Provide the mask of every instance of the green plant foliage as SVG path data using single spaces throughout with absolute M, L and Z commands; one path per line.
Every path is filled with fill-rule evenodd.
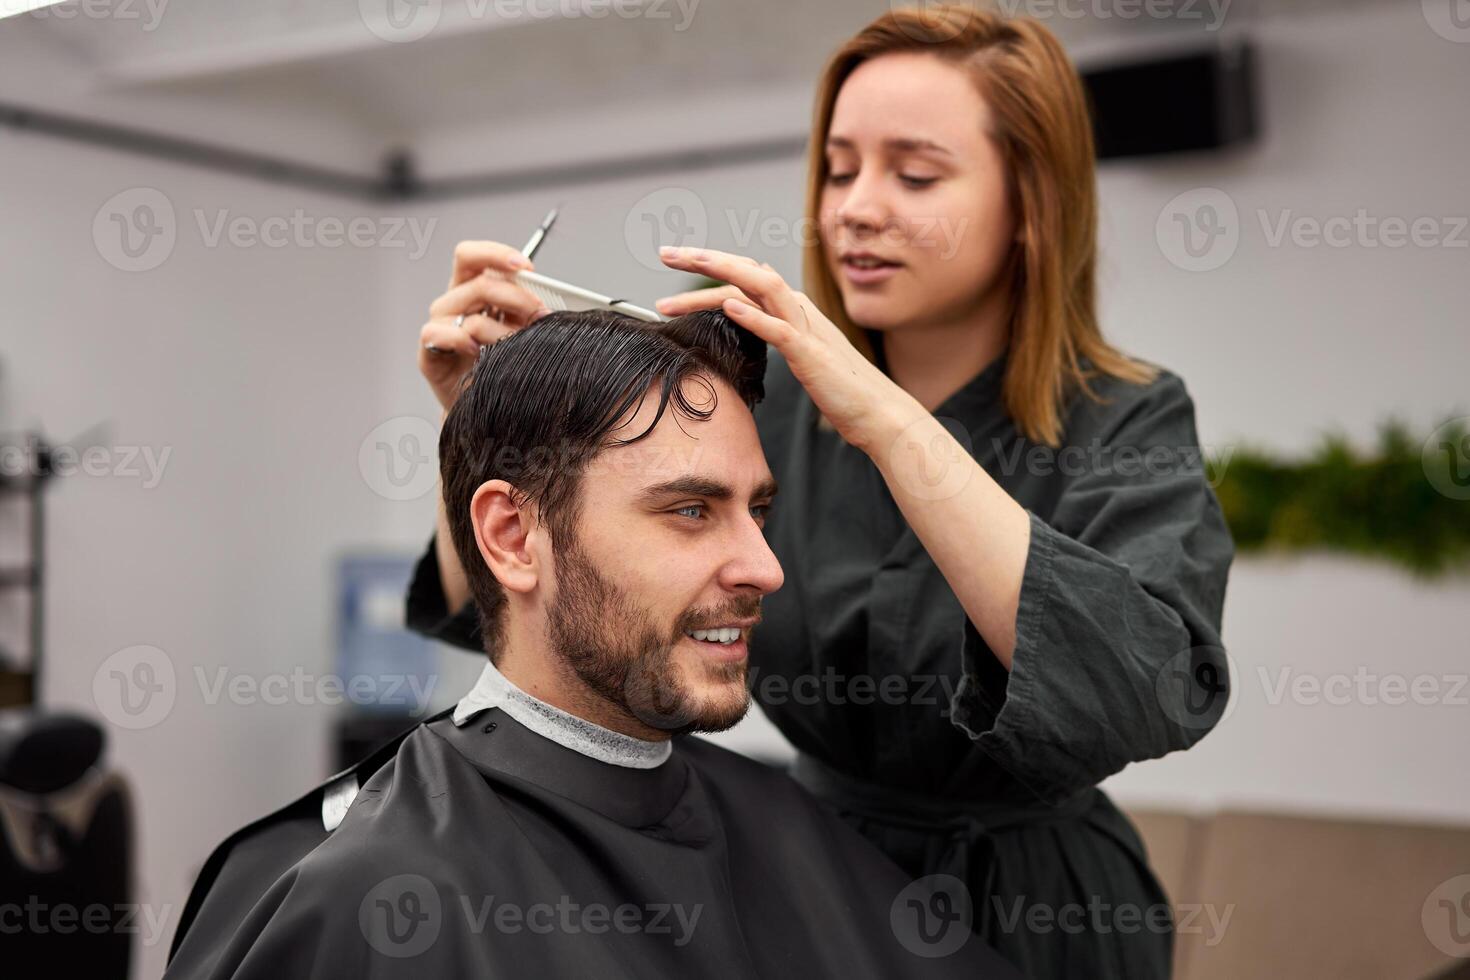
M 1403 423 L 1392 419 L 1381 426 L 1376 452 L 1360 455 L 1342 434 L 1331 434 L 1306 458 L 1288 461 L 1256 448 L 1238 447 L 1227 457 L 1211 457 L 1208 473 L 1219 477 L 1215 489 L 1239 551 L 1280 553 L 1313 550 L 1337 551 L 1396 562 L 1423 579 L 1470 570 L 1470 500 L 1456 498 L 1438 488 L 1470 485 L 1470 436 L 1461 423 L 1436 436 L 1436 445 L 1426 445 L 1427 438 L 1414 438 Z

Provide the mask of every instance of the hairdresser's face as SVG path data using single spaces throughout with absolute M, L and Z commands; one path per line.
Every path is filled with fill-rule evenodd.
M 720 731 L 736 723 L 748 709 L 747 658 L 750 631 L 760 616 L 760 598 L 782 585 L 782 571 L 763 534 L 764 514 L 775 491 L 751 414 L 730 386 L 696 379 L 685 382 L 685 394 L 696 408 L 707 408 L 714 392 L 718 403 L 713 415 L 704 422 L 677 415 L 671 404 L 652 432 L 636 443 L 604 449 L 588 466 L 581 482 L 577 540 L 554 551 L 556 592 L 546 611 L 548 642 L 595 694 L 625 711 L 636 724 L 662 731 Z M 655 387 L 626 426 L 612 433 L 624 439 L 647 429 L 659 398 Z
M 892 53 L 862 63 L 845 81 L 835 103 L 826 149 L 829 176 L 820 195 L 820 224 L 828 267 L 839 285 L 847 315 L 860 326 L 883 331 L 909 327 L 969 320 L 994 293 L 1015 234 L 1001 154 L 989 135 L 992 114 L 968 74 L 928 53 Z M 865 268 L 847 252 L 867 252 L 880 263 L 877 268 Z

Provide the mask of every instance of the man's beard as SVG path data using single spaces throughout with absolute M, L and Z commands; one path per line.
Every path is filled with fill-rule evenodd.
M 552 652 L 561 658 L 593 693 L 648 727 L 673 734 L 724 731 L 740 721 L 748 711 L 747 660 L 731 663 L 707 662 L 695 665 L 711 683 L 738 692 L 738 697 L 707 699 L 688 688 L 674 659 L 675 646 L 688 630 L 759 615 L 759 596 L 743 597 L 720 609 L 695 609 L 684 612 L 670 634 L 660 631 L 646 608 L 597 571 L 576 540 L 553 540 L 557 577 L 555 595 L 547 610 L 547 633 Z

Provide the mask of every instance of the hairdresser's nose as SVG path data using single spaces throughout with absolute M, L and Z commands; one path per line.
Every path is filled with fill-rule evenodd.
M 726 591 L 763 595 L 776 591 L 784 583 L 784 574 L 779 562 L 767 542 L 764 532 L 753 517 L 739 523 L 728 539 L 726 560 L 720 572 L 720 584 Z
M 877 167 L 869 167 L 858 172 L 853 178 L 836 210 L 836 218 L 841 225 L 853 231 L 868 232 L 881 231 L 891 219 L 892 214 L 882 182 L 882 174 Z

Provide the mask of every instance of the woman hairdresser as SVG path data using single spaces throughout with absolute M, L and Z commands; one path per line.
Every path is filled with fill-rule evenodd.
M 774 349 L 757 425 L 781 494 L 766 527 L 787 583 L 767 600 L 750 651 L 755 697 L 800 753 L 795 773 L 915 877 L 948 872 L 967 884 L 976 930 L 1033 977 L 1166 977 L 1171 970 L 1171 916 L 1135 829 L 1095 785 L 1128 764 L 1192 746 L 1217 721 L 1229 692 L 1219 630 L 1233 544 L 1200 462 L 1192 401 L 1179 377 L 1104 342 L 1095 314 L 1096 204 L 1093 149 L 1081 81 L 1054 37 L 1031 19 L 1006 19 L 956 6 L 886 13 L 845 44 L 828 63 L 818 90 L 807 201 L 807 224 L 820 232 L 804 245 L 804 295 L 756 260 L 705 250 L 665 252 L 665 264 L 731 284 L 661 300 L 667 316 L 718 305 Z M 456 353 L 420 352 L 420 365 L 446 407 L 478 348 L 535 317 L 536 300 L 480 271 L 513 268 L 514 249 L 485 241 L 460 245 L 451 289 L 435 303 L 421 341 Z M 421 560 L 409 601 L 414 628 L 474 650 L 481 648 L 460 569 L 448 544 Z M 507 322 L 469 314 L 490 304 Z

